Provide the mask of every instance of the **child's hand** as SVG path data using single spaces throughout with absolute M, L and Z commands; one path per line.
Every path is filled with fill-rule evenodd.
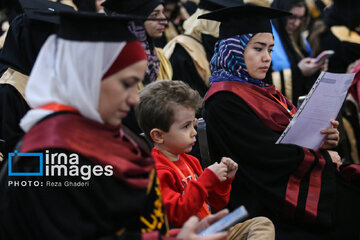
M 211 165 L 207 168 L 209 169 L 213 172 L 214 172 L 216 176 L 220 179 L 220 182 L 222 182 L 226 180 L 227 178 L 228 172 L 228 167 L 223 163 L 215 163 Z
M 228 169 L 227 174 L 227 178 L 232 178 L 234 177 L 236 173 L 238 168 L 238 164 L 231 159 L 231 158 L 224 157 L 221 159 L 221 163 L 224 163 L 227 167 Z

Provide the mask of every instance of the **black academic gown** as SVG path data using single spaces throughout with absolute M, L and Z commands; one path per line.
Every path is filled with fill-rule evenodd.
M 139 219 L 142 207 L 145 203 L 146 197 L 145 191 L 133 189 L 111 177 L 93 177 L 88 181 L 84 181 L 79 177 L 67 177 L 10 177 L 6 180 L 1 178 L 2 189 L 1 206 L 0 210 L 1 214 L 0 239 L 105 239 L 117 239 L 115 233 L 126 226 L 130 228 L 139 225 Z M 29 163 L 20 159 L 20 163 L 15 167 L 20 171 L 35 171 L 39 168 L 35 163 L 31 165 L 32 160 L 26 159 Z M 40 187 L 29 186 L 21 187 L 7 186 L 8 181 L 28 181 L 34 183 L 38 181 L 44 186 Z M 65 187 L 66 182 L 81 182 L 89 184 L 83 187 Z M 49 154 L 64 153 L 70 155 L 70 152 L 60 149 L 52 149 Z M 89 165 L 89 160 L 81 156 L 79 167 Z M 141 239 L 141 235 L 133 233 L 133 239 Z M 135 229 L 131 229 L 137 232 L 141 231 Z
M 71 113 L 64 114 L 60 113 L 52 115 L 39 123 L 26 134 L 19 152 L 40 152 L 44 154 L 43 176 L 8 176 L 8 170 L 4 168 L 0 176 L 0 239 L 128 239 L 160 239 L 159 233 L 167 232 L 167 224 L 164 215 L 158 181 L 153 168 L 153 160 L 143 151 L 138 155 L 139 148 L 127 138 L 118 136 L 119 132 L 116 128 L 104 125 Z M 68 166 L 87 167 L 77 176 L 71 176 L 63 173 L 50 176 L 46 173 L 46 167 L 55 165 L 46 163 L 46 157 L 62 153 L 68 155 L 75 153 L 80 157 L 78 163 Z M 39 172 L 39 158 L 29 157 L 12 158 L 12 172 Z M 109 165 L 113 166 L 113 176 L 95 175 L 93 171 L 89 174 L 88 168 L 93 169 L 95 165 L 105 166 Z M 68 186 L 69 182 L 81 182 L 86 185 L 80 187 Z M 142 235 L 141 232 L 152 232 L 151 235 Z M 26 188 L 20 185 L 26 183 Z M 18 182 L 19 186 L 13 186 Z M 38 181 L 38 186 L 34 185 Z
M 196 69 L 196 68 L 192 59 L 185 49 L 179 44 L 177 44 L 172 55 L 169 60 L 172 66 L 173 70 L 173 80 L 180 80 L 186 83 L 192 88 L 198 91 L 201 96 L 204 96 L 208 88 L 208 87 L 200 76 Z M 203 33 L 202 38 L 202 43 L 201 43 L 204 47 L 206 52 L 208 61 L 210 61 L 213 54 L 215 44 L 217 39 L 209 35 L 204 35 Z
M 23 135 L 24 134 L 22 130 L 19 125 L 21 119 L 30 108 L 27 103 L 22 96 L 15 87 L 9 84 L 0 84 L 0 139 L 3 139 L 5 142 L 3 146 L 0 150 L 3 154 L 5 159 L 7 158 L 7 154 L 13 150 L 16 144 Z
M 9 67 L 26 75 L 30 75 L 31 70 L 34 64 L 41 47 L 48 37 L 48 36 L 56 31 L 57 24 L 31 19 L 28 18 L 27 15 L 23 14 L 16 17 L 12 22 L 8 31 L 3 48 L 0 53 L 0 74 L 2 75 Z
M 198 73 L 195 67 L 192 59 L 186 51 L 181 45 L 177 44 L 172 55 L 169 59 L 173 69 L 173 80 L 180 80 L 186 83 L 193 89 L 197 90 L 201 96 L 204 96 L 208 88 Z
M 336 26 L 341 26 L 345 27 L 350 31 L 354 31 L 354 26 L 358 26 L 360 23 L 360 11 L 359 9 L 360 5 L 358 1 L 354 1 L 353 9 L 350 6 L 350 0 L 347 6 L 340 7 L 338 6 L 332 6 L 325 12 L 324 21 L 327 27 L 327 29 L 324 33 L 320 35 L 320 51 L 332 49 L 336 52 L 329 60 L 328 71 L 336 73 L 346 73 L 348 66 L 360 58 L 360 43 L 355 40 L 343 40 L 334 35 L 331 30 L 331 27 Z
M 356 60 L 360 59 L 360 43 L 344 42 L 340 41 L 330 30 L 327 30 L 320 38 L 321 51 L 331 49 L 335 51 L 335 54 L 329 59 L 328 72 L 339 73 L 346 73 L 347 69 L 351 63 L 355 62 Z
M 29 75 L 42 45 L 46 40 L 48 36 L 56 30 L 56 24 L 30 19 L 25 13 L 16 17 L 12 22 L 7 34 L 3 48 L 0 53 L 0 77 L 9 68 L 19 72 L 25 75 Z M 7 153 L 13 150 L 15 144 L 23 134 L 23 132 L 19 126 L 19 123 L 21 119 L 29 109 L 28 104 L 16 88 L 8 84 L 0 84 L 0 139 L 6 140 L 2 149 L 5 160 L 7 157 Z
M 344 40 L 334 34 L 331 29 L 333 27 L 343 27 L 349 30 L 352 29 L 349 19 L 359 19 L 352 24 L 360 24 L 359 17 L 359 4 L 358 0 L 352 9 L 350 6 L 350 0 L 347 4 L 344 1 L 344 6 L 335 6 L 333 5 L 325 12 L 324 21 L 327 27 L 325 31 L 319 36 L 320 46 L 319 52 L 330 49 L 335 51 L 335 54 L 329 59 L 328 72 L 339 73 L 346 73 L 349 65 L 359 59 L 360 59 L 360 42 L 357 42 L 350 39 Z M 352 116 L 349 116 L 345 104 L 341 109 L 337 119 L 340 123 L 339 129 L 340 133 L 340 140 L 339 145 L 336 149 L 342 158 L 344 158 L 346 162 L 354 162 L 350 153 L 351 149 L 349 141 L 360 141 L 359 136 L 355 139 L 351 140 L 345 131 L 344 127 L 343 118 L 344 117 L 348 120 L 351 125 L 352 130 L 358 135 L 358 124 L 352 120 Z M 347 8 L 345 5 L 348 4 Z
M 278 122 L 279 116 L 286 114 L 281 107 L 275 100 L 262 96 L 253 101 L 254 106 L 265 111 L 261 119 L 244 99 L 232 92 L 226 91 L 219 91 L 208 98 L 205 103 L 204 116 L 207 126 L 210 153 L 213 161 L 219 161 L 223 156 L 230 157 L 239 165 L 236 177 L 232 184 L 232 191 L 228 208 L 233 209 L 240 205 L 245 205 L 251 217 L 260 216 L 266 216 L 273 221 L 276 231 L 276 239 L 358 239 L 360 232 L 358 228 L 360 221 L 359 217 L 360 210 L 358 202 L 360 198 L 360 189 L 343 179 L 329 157 L 326 151 L 315 151 L 293 145 L 276 145 L 275 143 L 282 131 L 272 129 L 263 122 L 268 120 Z M 286 124 L 286 119 L 281 124 Z M 241 93 L 246 94 L 247 90 Z

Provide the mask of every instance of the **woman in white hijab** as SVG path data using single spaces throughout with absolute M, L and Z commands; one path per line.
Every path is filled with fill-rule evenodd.
M 144 77 L 147 64 L 145 52 L 141 44 L 127 29 L 127 22 L 129 18 L 111 17 L 90 14 L 62 13 L 59 33 L 48 38 L 40 52 L 31 74 L 26 91 L 26 95 L 32 110 L 27 113 L 20 123 L 26 133 L 22 143 L 8 160 L 8 175 L 3 170 L 0 174 L 0 239 L 158 239 L 168 231 L 157 180 L 153 172 L 154 163 L 150 156 L 122 131 L 121 122 L 131 107 L 138 103 L 137 83 Z M 198 224 L 197 218 L 192 218 L 179 234 L 178 238 L 191 239 L 198 239 L 196 233 L 201 227 L 223 216 L 227 212 L 222 212 Z M 227 233 L 219 233 L 202 239 L 224 239 Z

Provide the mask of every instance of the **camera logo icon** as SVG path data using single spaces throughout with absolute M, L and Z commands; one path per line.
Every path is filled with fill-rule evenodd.
M 43 176 L 43 153 L 19 153 L 19 152 L 15 150 L 13 153 L 9 153 L 8 156 L 8 176 Z M 14 159 L 15 160 L 17 156 L 20 157 L 30 157 L 35 158 L 33 157 L 38 157 L 39 161 L 39 171 L 37 172 L 13 172 L 12 166 L 13 164 Z

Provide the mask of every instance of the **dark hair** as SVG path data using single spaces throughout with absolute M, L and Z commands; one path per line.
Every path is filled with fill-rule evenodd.
M 202 106 L 202 100 L 198 92 L 192 89 L 185 83 L 181 81 L 163 80 L 159 80 L 147 85 L 140 93 L 140 102 L 136 109 L 136 114 L 139 125 L 147 138 L 151 141 L 150 133 L 153 128 L 158 128 L 166 132 L 169 130 L 174 121 L 174 110 L 176 106 L 181 106 L 192 109 L 196 112 Z

